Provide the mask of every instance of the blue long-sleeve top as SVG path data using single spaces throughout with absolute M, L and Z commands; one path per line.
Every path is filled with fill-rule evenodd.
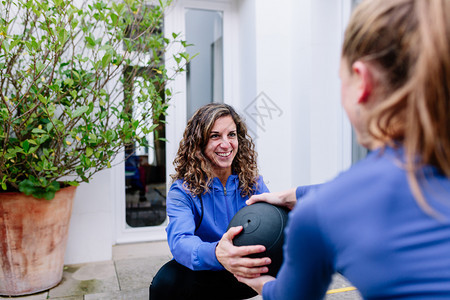
M 426 166 L 421 171 L 420 177 L 422 191 L 428 203 L 435 211 L 440 213 L 441 217 L 432 217 L 423 210 L 413 196 L 407 178 L 405 170 L 401 167 L 402 151 L 388 148 L 371 152 L 367 158 L 313 192 L 309 192 L 299 201 L 289 217 L 284 248 L 284 262 L 275 280 L 265 284 L 263 288 L 263 299 L 303 299 L 314 300 L 323 298 L 330 282 L 333 273 L 337 271 L 347 278 L 359 291 L 365 299 L 450 299 L 450 180 L 432 166 Z
M 242 197 L 240 193 L 238 175 L 231 175 L 227 180 L 225 188 L 217 177 L 213 179 L 212 184 L 208 193 L 202 194 L 203 210 L 203 218 L 197 231 L 195 230 L 200 221 L 202 209 L 200 198 L 193 195 L 183 187 L 183 180 L 178 180 L 173 183 L 170 188 L 167 197 L 167 212 L 169 219 L 169 223 L 167 227 L 167 234 L 169 247 L 174 258 L 177 262 L 193 270 L 223 270 L 224 268 L 218 261 L 215 254 L 215 249 L 219 241 L 225 232 L 229 223 L 235 214 L 242 208 L 246 206 L 245 202 L 249 197 Z M 260 176 L 257 181 L 257 187 L 255 194 L 270 192 Z

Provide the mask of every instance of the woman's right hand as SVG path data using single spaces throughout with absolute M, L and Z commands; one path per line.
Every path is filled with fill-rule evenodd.
M 296 188 L 293 188 L 282 192 L 270 193 L 264 193 L 256 195 L 251 196 L 246 202 L 247 206 L 258 202 L 266 202 L 274 205 L 286 207 L 291 211 L 297 203 L 296 192 Z

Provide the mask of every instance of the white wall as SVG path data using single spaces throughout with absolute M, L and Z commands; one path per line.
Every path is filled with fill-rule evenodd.
M 255 1 L 256 7 L 256 70 L 257 92 L 259 96 L 262 91 L 264 95 L 259 107 L 261 116 L 259 120 L 257 146 L 261 171 L 271 191 L 277 191 L 292 187 L 294 181 L 291 175 L 292 165 L 292 128 L 291 124 L 292 116 L 292 104 L 290 68 L 292 61 L 292 44 L 293 40 L 291 18 L 288 14 L 294 1 L 289 0 L 271 1 Z
M 311 150 L 311 167 L 310 174 L 312 183 L 319 182 L 332 178 L 340 171 L 349 165 L 349 156 L 344 152 L 350 145 L 348 139 L 350 132 L 346 132 L 347 128 L 344 128 L 345 116 L 340 101 L 340 82 L 338 76 L 342 37 L 342 1 L 321 0 L 323 1 L 311 1 L 311 40 L 309 44 L 311 48 L 311 60 L 313 65 L 311 70 L 312 92 L 310 100 L 311 108 L 311 136 L 310 140 Z
M 319 183 L 332 178 L 347 165 L 343 114 L 340 104 L 340 97 L 338 71 L 342 30 L 341 1 L 319 0 L 298 1 L 288 0 L 275 1 L 265 0 L 247 0 L 241 2 L 239 8 L 241 24 L 241 44 L 243 63 L 241 70 L 241 99 L 249 127 L 255 131 L 260 170 L 270 190 L 277 191 L 304 184 Z M 255 99 L 260 109 L 259 113 L 266 115 L 252 120 L 248 107 Z M 269 105 L 270 112 L 262 108 L 263 100 L 273 104 Z M 264 92 L 262 99 L 256 97 Z
M 289 187 L 291 183 L 290 168 L 291 144 L 290 135 L 291 129 L 289 125 L 291 116 L 289 67 L 290 61 L 290 49 L 289 26 L 290 18 L 286 18 L 286 13 L 290 0 L 277 1 L 255 0 L 238 1 L 239 41 L 239 102 L 233 104 L 245 120 L 256 145 L 259 168 L 269 189 L 274 191 Z
M 294 2 L 292 11 L 293 37 L 294 35 L 292 66 L 290 76 L 293 82 L 292 93 L 293 112 L 292 125 L 295 129 L 292 133 L 293 145 L 293 158 L 292 162 L 296 167 L 292 172 L 292 177 L 298 180 L 297 184 L 304 184 L 319 183 L 332 178 L 340 171 L 349 166 L 350 154 L 349 126 L 340 103 L 340 85 L 338 74 L 342 36 L 343 22 L 344 1 L 316 0 Z
M 292 139 L 293 153 L 291 163 L 295 166 L 291 171 L 290 175 L 293 179 L 293 185 L 303 185 L 311 183 L 311 112 L 311 104 L 313 84 L 313 80 L 311 77 L 311 70 L 313 69 L 312 54 L 313 51 L 311 43 L 312 36 L 312 26 L 311 1 L 294 1 L 291 12 L 289 17 L 292 19 L 293 35 L 296 35 L 292 42 L 292 63 L 289 75 L 293 83 L 290 87 L 293 100 L 292 103 L 292 125 L 293 129 L 289 138 Z
M 112 179 L 113 173 L 111 169 L 108 169 L 96 174 L 90 183 L 83 183 L 77 189 L 73 205 L 72 215 L 70 223 L 67 247 L 65 258 L 65 264 L 72 264 L 108 260 L 112 258 L 112 250 L 114 227 L 114 203 L 113 186 L 115 185 Z

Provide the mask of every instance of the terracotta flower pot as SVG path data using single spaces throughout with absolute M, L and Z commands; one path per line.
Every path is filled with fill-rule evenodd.
M 62 277 L 69 224 L 76 187 L 66 187 L 57 192 L 54 200 L 39 200 L 21 193 L 0 193 L 0 295 L 12 296 L 30 294 L 46 290 L 55 286 L 61 281 Z

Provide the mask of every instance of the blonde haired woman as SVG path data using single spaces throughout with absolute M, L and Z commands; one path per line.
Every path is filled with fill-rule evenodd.
M 233 247 L 230 240 L 242 229 L 233 229 L 225 234 L 229 223 L 238 210 L 246 206 L 245 202 L 252 195 L 269 191 L 258 173 L 254 144 L 247 133 L 246 125 L 232 107 L 226 104 L 209 104 L 200 108 L 188 122 L 174 162 L 176 173 L 171 177 L 174 181 L 167 195 L 167 211 L 169 222 L 167 229 L 168 243 L 174 259 L 163 266 L 156 275 L 150 287 L 150 300 L 189 299 L 245 299 L 257 295 L 252 289 L 236 280 L 233 274 L 224 269 L 223 264 L 227 265 L 230 260 L 234 261 L 232 270 L 238 273 L 240 268 L 251 268 L 258 275 L 269 270 L 265 266 L 268 262 L 266 257 L 254 260 L 241 257 L 246 254 L 257 253 L 266 250 L 261 246 Z
M 263 299 L 323 299 L 334 272 L 340 272 L 353 283 L 365 299 L 450 299 L 450 0 L 365 0 L 356 8 L 345 33 L 340 71 L 342 103 L 355 130 L 360 144 L 372 150 L 366 158 L 333 180 L 315 189 L 314 193 L 307 193 L 301 188 L 283 193 L 254 196 L 248 203 L 266 201 L 293 206 L 296 196 L 304 194 L 290 214 L 284 255 L 285 261 L 276 278 L 265 275 L 252 280 L 238 275 L 239 280 L 248 284 L 263 295 Z

